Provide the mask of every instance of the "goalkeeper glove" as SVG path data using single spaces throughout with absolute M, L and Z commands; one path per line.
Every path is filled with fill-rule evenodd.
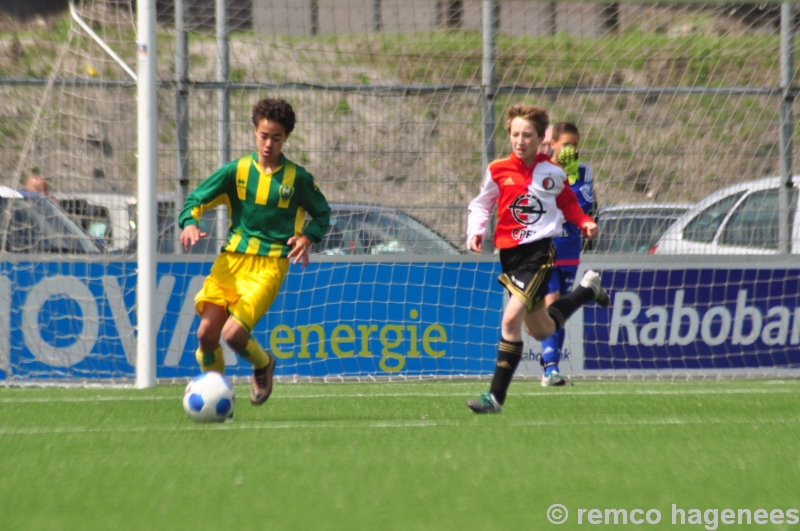
M 560 150 L 557 159 L 558 162 L 563 168 L 568 177 L 570 185 L 574 184 L 578 178 L 578 171 L 579 165 L 578 154 L 573 146 L 567 145 Z

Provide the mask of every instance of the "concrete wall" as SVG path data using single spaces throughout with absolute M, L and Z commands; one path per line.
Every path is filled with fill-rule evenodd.
M 0 0 L 0 13 L 5 13 L 9 15 L 13 18 L 24 20 L 39 15 L 53 15 L 65 10 L 68 8 L 68 0 Z

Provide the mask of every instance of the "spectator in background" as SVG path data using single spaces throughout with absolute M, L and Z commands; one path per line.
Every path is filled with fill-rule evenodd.
M 31 172 L 26 173 L 22 180 L 22 187 L 21 191 L 24 191 L 38 193 L 50 197 L 49 192 L 50 187 L 48 181 L 41 176 L 36 170 L 29 171 Z

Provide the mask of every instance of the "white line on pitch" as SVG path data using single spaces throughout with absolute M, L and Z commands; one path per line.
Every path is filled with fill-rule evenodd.
M 455 427 L 477 427 L 472 417 L 466 417 L 462 420 L 433 420 L 357 421 L 345 422 L 341 421 L 253 423 L 238 423 L 234 422 L 217 425 L 203 425 L 189 424 L 177 426 L 151 426 L 100 428 L 78 427 L 39 427 L 0 429 L 0 436 L 72 434 L 99 434 L 171 432 L 220 431 L 250 431 L 296 429 L 334 430 L 351 429 L 389 429 Z M 800 418 L 772 419 L 760 418 L 729 420 L 711 419 L 684 419 L 671 417 L 660 419 L 612 419 L 589 422 L 565 422 L 561 420 L 540 420 L 518 421 L 508 423 L 510 427 L 611 426 L 677 426 L 692 425 L 789 424 L 800 422 Z
M 798 393 L 798 389 L 788 388 L 770 387 L 761 389 L 688 389 L 678 390 L 668 389 L 660 390 L 656 389 L 604 390 L 581 391 L 564 388 L 549 391 L 533 392 L 511 392 L 516 396 L 545 398 L 554 397 L 607 396 L 624 396 L 629 395 L 640 396 L 705 395 L 747 395 L 794 394 Z M 54 396 L 37 398 L 0 398 L 0 404 L 53 403 L 111 402 L 144 401 L 166 401 L 179 400 L 181 396 L 115 396 L 82 397 L 58 397 Z M 271 400 L 298 399 L 310 399 L 393 398 L 438 398 L 471 396 L 475 393 L 460 392 L 456 393 L 426 393 L 422 392 L 396 393 L 367 393 L 335 394 L 274 395 Z M 481 386 L 476 385 L 475 390 L 480 390 Z

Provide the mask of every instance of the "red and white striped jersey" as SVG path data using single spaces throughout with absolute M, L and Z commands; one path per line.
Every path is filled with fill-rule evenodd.
M 545 154 L 538 155 L 532 168 L 528 168 L 513 152 L 508 158 L 496 160 L 489 164 L 479 194 L 469 205 L 468 231 L 467 246 L 476 234 L 485 235 L 485 229 L 495 203 L 498 208 L 498 220 L 494 240 L 495 248 L 506 249 L 546 238 L 551 238 L 561 233 L 561 227 L 565 219 L 579 227 L 592 219 L 583 212 L 573 192 L 568 184 L 566 175 L 560 167 L 551 163 Z

